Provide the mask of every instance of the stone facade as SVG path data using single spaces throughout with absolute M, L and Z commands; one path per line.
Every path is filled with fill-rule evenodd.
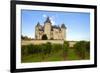
M 66 38 L 66 28 L 64 24 L 62 24 L 60 28 L 60 26 L 53 25 L 55 26 L 53 26 L 49 17 L 47 17 L 46 21 L 45 21 L 43 26 L 39 24 L 41 23 L 38 22 L 35 28 L 35 39 L 40 40 L 44 39 L 43 38 L 43 36 L 46 36 L 48 40 L 65 40 Z

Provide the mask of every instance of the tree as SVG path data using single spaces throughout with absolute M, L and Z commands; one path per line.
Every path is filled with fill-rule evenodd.
M 45 33 L 42 37 L 42 40 L 47 40 L 48 39 L 46 34 Z
M 32 39 L 27 36 L 25 36 L 21 35 L 21 39 L 24 40 L 30 40 Z

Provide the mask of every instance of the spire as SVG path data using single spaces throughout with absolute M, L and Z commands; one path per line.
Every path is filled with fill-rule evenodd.
M 62 23 L 61 28 L 65 28 L 66 30 L 66 27 L 64 23 L 63 25 Z
M 39 22 L 38 22 L 36 26 L 39 27 L 37 26 L 41 26 Z
M 46 20 L 44 23 L 51 23 L 50 18 L 48 16 Z

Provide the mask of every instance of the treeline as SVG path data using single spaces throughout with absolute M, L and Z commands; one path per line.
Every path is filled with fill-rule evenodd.
M 29 38 L 31 37 L 21 35 L 21 39 L 24 40 L 32 40 L 32 38 Z

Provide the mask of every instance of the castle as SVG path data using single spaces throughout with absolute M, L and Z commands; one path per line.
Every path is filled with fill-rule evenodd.
M 49 17 L 47 17 L 46 21 L 45 21 L 43 26 L 39 24 L 41 23 L 38 22 L 35 28 L 35 39 L 40 40 L 44 39 L 44 37 L 48 40 L 65 40 L 66 38 L 66 27 L 63 23 L 61 26 L 60 28 L 60 26 L 52 25 L 51 21 Z

